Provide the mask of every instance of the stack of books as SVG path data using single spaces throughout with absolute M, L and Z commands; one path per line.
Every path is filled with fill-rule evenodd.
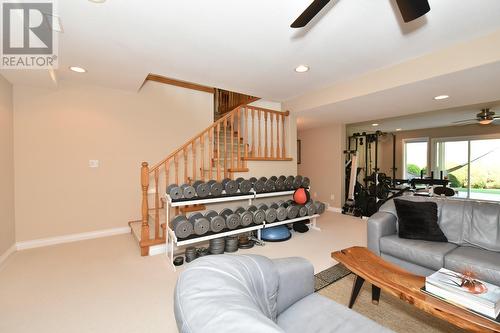
M 465 308 L 494 320 L 499 316 L 500 310 L 500 287 L 483 281 L 477 280 L 483 284 L 483 293 L 474 293 L 461 286 L 462 284 L 461 274 L 443 268 L 426 278 L 425 291 L 430 294 L 438 297 L 446 301 Z

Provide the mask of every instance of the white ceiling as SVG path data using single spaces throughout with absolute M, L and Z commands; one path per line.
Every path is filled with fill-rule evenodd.
M 288 26 L 309 4 L 311 0 L 227 0 L 157 1 L 108 0 L 101 5 L 84 0 L 59 0 L 59 14 L 64 30 L 60 37 L 60 68 L 56 73 L 59 80 L 69 80 L 124 89 L 137 90 L 149 72 L 179 79 L 241 92 L 272 100 L 283 101 L 337 82 L 341 82 L 373 70 L 399 63 L 459 42 L 473 39 L 500 28 L 500 0 L 459 1 L 455 0 L 430 0 L 431 13 L 407 25 L 403 24 L 394 5 L 395 0 L 334 0 L 306 29 L 294 30 Z M 10 82 L 40 85 L 51 85 L 50 77 L 46 71 L 4 71 L 2 73 Z M 67 71 L 69 65 L 85 66 L 89 73 L 80 75 Z M 311 68 L 310 73 L 298 74 L 292 69 L 299 64 L 308 64 Z
M 376 130 L 380 130 L 384 132 L 394 132 L 398 129 L 406 131 L 409 130 L 454 126 L 461 126 L 452 122 L 475 119 L 477 114 L 482 108 L 488 108 L 500 116 L 500 101 L 493 102 L 483 103 L 460 107 L 440 110 L 429 112 L 413 114 L 405 116 L 383 119 L 373 120 L 369 122 L 356 123 L 348 125 L 348 133 L 363 132 L 372 132 Z M 500 125 L 500 121 L 496 121 L 490 125 L 482 125 L 485 126 L 491 126 Z M 371 126 L 376 123 L 379 126 Z
M 330 122 L 336 122 L 349 124 L 367 121 L 371 123 L 386 123 L 385 118 L 409 115 L 434 110 L 440 110 L 482 103 L 486 106 L 493 106 L 497 104 L 490 102 L 500 100 L 500 62 L 481 66 L 401 86 L 331 104 L 315 109 L 302 111 L 297 113 L 299 128 L 306 129 L 320 126 Z M 383 130 L 390 131 L 400 127 L 410 129 L 436 127 L 448 125 L 441 121 L 435 127 L 430 118 L 426 118 L 428 123 L 424 125 L 415 123 L 412 128 L 398 124 L 391 130 L 392 125 Z M 433 97 L 443 94 L 450 95 L 449 99 L 436 101 Z M 458 113 L 453 121 L 463 119 Z M 480 111 L 471 110 L 473 115 Z M 466 106 L 465 110 L 472 109 Z

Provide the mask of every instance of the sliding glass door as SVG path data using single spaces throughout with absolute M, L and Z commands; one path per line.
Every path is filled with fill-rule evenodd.
M 450 187 L 454 188 L 458 193 L 458 197 L 495 201 L 500 201 L 500 139 L 490 138 L 459 138 L 455 139 L 440 139 L 434 140 L 434 157 L 433 170 L 439 173 L 441 171 L 450 181 Z

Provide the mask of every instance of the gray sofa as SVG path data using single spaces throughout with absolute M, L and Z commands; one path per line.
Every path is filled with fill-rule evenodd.
M 273 260 L 258 255 L 217 255 L 202 257 L 191 263 L 180 275 L 175 289 L 174 304 L 175 317 L 180 333 L 206 333 L 243 332 L 247 333 L 300 332 L 328 332 L 379 333 L 391 331 L 339 304 L 314 292 L 314 282 L 313 267 L 307 260 L 300 258 L 289 258 Z
M 500 286 L 500 204 L 496 203 L 446 198 L 429 198 L 407 196 L 399 199 L 417 201 L 433 201 L 437 203 L 438 209 L 438 224 L 448 240 L 448 243 L 424 241 L 399 238 L 397 232 L 397 215 L 394 202 L 391 200 L 384 204 L 378 212 L 370 217 L 368 221 L 368 247 L 375 253 L 383 258 L 400 266 L 416 274 L 427 276 L 443 267 L 452 270 L 460 272 L 468 268 L 477 273 L 478 278 Z

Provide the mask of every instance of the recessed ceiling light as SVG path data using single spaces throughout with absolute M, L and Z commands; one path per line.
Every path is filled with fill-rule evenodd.
M 75 66 L 71 66 L 68 68 L 72 71 L 79 73 L 83 73 L 87 72 L 87 70 L 81 67 Z
M 402 129 L 401 128 L 397 128 L 396 131 L 401 131 Z
M 295 71 L 299 73 L 303 73 L 309 71 L 309 67 L 305 65 L 300 65 L 295 68 Z
M 436 100 L 443 100 L 449 98 L 449 96 L 447 95 L 439 95 L 433 98 Z
M 377 123 L 373 123 L 372 126 L 375 127 L 380 125 Z
M 107 0 L 89 0 L 90 2 L 97 3 L 103 3 Z

